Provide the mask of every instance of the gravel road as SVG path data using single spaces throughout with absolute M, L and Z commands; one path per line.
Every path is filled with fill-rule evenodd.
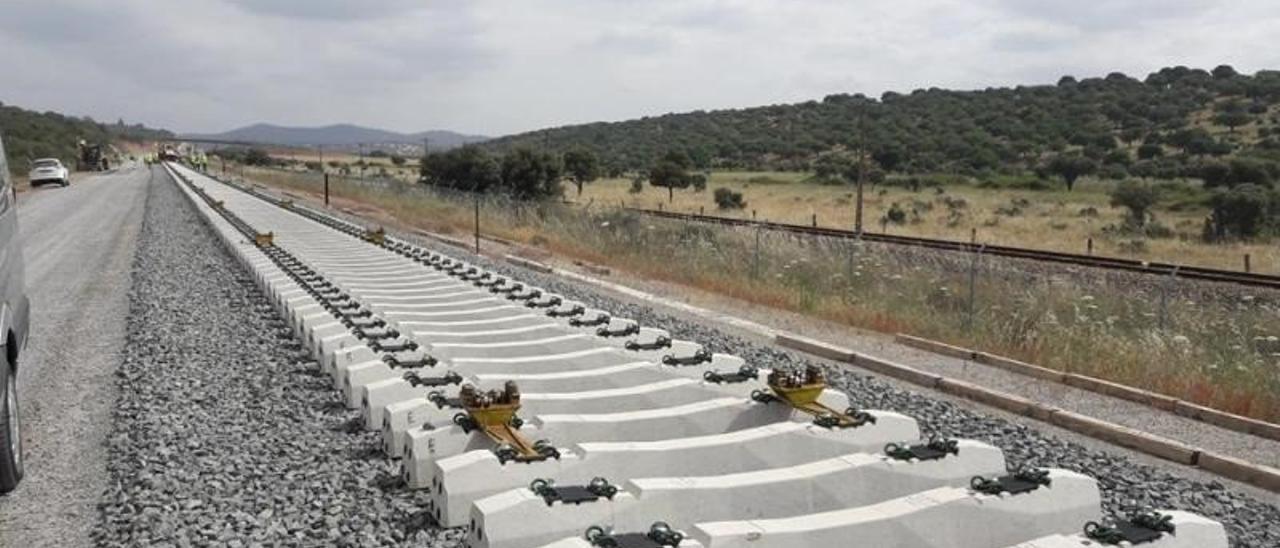
M 26 478 L 16 491 L 0 499 L 0 545 L 29 547 L 89 545 L 89 533 L 97 521 L 96 503 L 106 483 L 104 440 L 110 427 L 110 410 L 115 399 L 113 378 L 124 346 L 130 267 L 142 218 L 149 174 L 142 168 L 110 174 L 77 176 L 70 187 L 34 189 L 19 196 L 20 231 L 23 238 L 32 326 L 28 346 L 21 358 L 20 387 L 26 455 Z

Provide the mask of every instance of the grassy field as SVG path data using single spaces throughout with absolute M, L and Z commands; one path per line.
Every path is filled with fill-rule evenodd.
M 1050 182 L 1048 190 L 1025 190 L 1001 184 L 968 182 L 921 186 L 915 191 L 901 184 L 865 186 L 864 231 L 967 241 L 1086 254 L 1091 243 L 1094 254 L 1244 271 L 1246 254 L 1253 272 L 1280 274 L 1280 247 L 1269 241 L 1205 244 L 1199 238 L 1208 211 L 1205 192 L 1192 182 L 1158 182 L 1162 200 L 1153 211 L 1156 223 L 1170 230 L 1168 237 L 1139 237 L 1115 229 L 1123 224 L 1126 210 L 1110 206 L 1108 191 L 1116 182 L 1084 179 L 1070 193 L 1057 181 Z M 810 173 L 712 171 L 705 191 L 677 190 L 671 202 L 665 189 L 643 184 L 639 193 L 633 193 L 631 179 L 604 179 L 587 185 L 579 197 L 571 185 L 566 185 L 566 197 L 585 207 L 625 206 L 747 218 L 848 229 L 854 227 L 855 189 L 848 185 L 825 185 L 812 182 Z M 406 182 L 416 180 L 417 168 L 412 158 L 405 166 L 394 167 L 388 158 L 365 158 L 373 166 L 365 169 L 370 177 L 385 169 L 387 176 Z M 713 200 L 713 190 L 724 187 L 742 193 L 747 206 L 739 210 L 719 210 Z M 903 224 L 883 222 L 890 208 L 896 206 L 908 215 Z M 312 152 L 277 153 L 277 157 L 305 162 L 318 159 Z M 356 163 L 357 155 L 325 155 L 325 162 Z M 352 164 L 350 174 L 360 175 Z M 326 165 L 331 174 L 338 171 Z
M 1021 190 L 1006 188 L 986 188 L 973 184 L 954 184 L 914 191 L 900 186 L 865 186 L 864 227 L 866 231 L 967 241 L 976 235 L 978 242 L 1080 253 L 1086 253 L 1091 237 L 1095 254 L 1243 270 L 1244 254 L 1249 254 L 1253 271 L 1280 274 L 1280 247 L 1268 242 L 1205 245 L 1198 238 L 1209 209 L 1202 203 L 1203 193 L 1189 183 L 1162 183 L 1162 200 L 1155 210 L 1156 221 L 1172 230 L 1170 238 L 1138 238 L 1111 230 L 1122 223 L 1126 210 L 1111 207 L 1107 191 L 1115 182 L 1083 180 L 1069 193 L 1057 183 L 1053 190 Z M 855 188 L 807 183 L 808 173 L 713 172 L 705 191 L 678 190 L 669 204 L 667 190 L 644 185 L 641 193 L 631 193 L 631 180 L 605 179 L 588 185 L 578 198 L 570 186 L 566 194 L 580 204 L 640 207 L 748 218 L 810 225 L 816 216 L 818 226 L 850 229 L 854 226 Z M 742 193 L 747 204 L 743 210 L 717 210 L 712 191 L 722 186 Z M 894 203 L 908 215 L 906 224 L 884 224 L 880 221 Z
M 905 332 L 957 343 L 1062 370 L 1086 374 L 1152 390 L 1232 412 L 1280 421 L 1280 329 L 1274 320 L 1280 312 L 1280 295 L 1190 282 L 1094 272 L 1067 275 L 1055 266 L 989 257 L 976 262 L 971 256 L 871 244 L 858 244 L 644 218 L 599 205 L 615 182 L 591 187 L 592 207 L 519 203 L 488 197 L 482 201 L 483 232 L 571 258 L 586 260 L 653 279 L 688 285 L 748 301 L 886 333 Z M 402 184 L 378 186 L 333 177 L 331 184 L 334 199 L 358 208 L 363 214 L 437 232 L 469 233 L 474 197 L 435 192 L 425 187 Z M 250 169 L 250 178 L 287 190 L 317 194 L 321 187 L 316 174 Z M 803 189 L 793 182 L 765 185 L 756 180 L 750 186 L 775 188 L 774 199 Z M 634 200 L 658 199 L 657 190 L 647 190 Z M 1079 201 L 1098 192 L 1078 192 Z

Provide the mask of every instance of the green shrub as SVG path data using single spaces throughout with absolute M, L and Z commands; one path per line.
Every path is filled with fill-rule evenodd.
M 737 192 L 725 187 L 721 187 L 714 190 L 714 200 L 720 210 L 743 209 L 746 205 L 741 192 Z
M 882 223 L 899 225 L 904 224 L 907 220 L 907 212 L 895 201 L 886 212 L 882 219 Z
M 1280 204 L 1275 192 L 1259 185 L 1248 183 L 1215 192 L 1210 200 L 1212 211 L 1205 223 L 1203 237 L 1210 241 L 1220 241 L 1232 239 L 1247 239 L 1274 232 L 1277 214 Z
M 1128 218 L 1131 223 L 1139 228 L 1145 225 L 1151 214 L 1151 210 L 1158 202 L 1159 196 L 1156 190 L 1151 184 L 1132 180 L 1125 180 L 1115 186 L 1110 193 L 1112 207 L 1125 207 L 1128 211 Z

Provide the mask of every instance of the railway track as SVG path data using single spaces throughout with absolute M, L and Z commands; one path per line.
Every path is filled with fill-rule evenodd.
M 406 485 L 426 492 L 429 513 L 443 527 L 463 527 L 471 547 L 823 547 L 856 544 L 881 547 L 988 547 L 1057 548 L 1141 541 L 1154 548 L 1228 546 L 1222 524 L 1185 512 L 1157 511 L 1102 524 L 1098 483 L 1085 475 L 1058 469 L 1008 471 L 1000 448 L 970 440 L 922 439 L 916 420 L 898 413 L 857 408 L 843 393 L 828 388 L 821 369 L 771 370 L 730 355 L 707 352 L 701 345 L 470 264 L 248 189 L 228 186 L 179 166 L 165 166 L 235 257 L 248 269 L 351 406 L 361 410 L 366 428 L 381 432 L 386 455 L 400 460 Z
M 979 252 L 990 255 L 1137 273 L 1158 276 L 1167 276 L 1256 287 L 1280 288 L 1280 276 L 1120 258 L 1088 255 L 947 240 L 871 233 L 865 232 L 860 235 L 854 231 L 822 227 L 706 215 L 627 207 L 623 210 L 653 217 L 726 226 L 755 228 L 788 233 L 916 247 L 966 253 Z

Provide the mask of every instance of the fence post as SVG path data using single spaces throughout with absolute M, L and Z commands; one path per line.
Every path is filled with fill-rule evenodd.
M 330 186 L 329 175 L 327 172 L 323 174 L 324 192 L 324 204 L 327 208 L 330 204 Z
M 475 254 L 480 255 L 480 206 L 479 195 L 477 194 L 474 204 L 474 236 Z
M 1090 237 L 1087 240 L 1087 255 L 1088 255 L 1092 256 L 1093 252 L 1093 239 L 1094 238 Z
M 705 215 L 705 206 L 699 206 L 699 215 Z
M 976 227 L 972 227 L 974 228 L 971 228 L 971 244 L 976 244 Z
M 1167 328 L 1168 305 L 1168 297 L 1169 287 L 1176 279 L 1177 272 L 1179 267 L 1175 266 L 1170 275 L 1169 281 L 1165 283 L 1161 284 L 1159 322 L 1159 329 L 1163 331 Z
M 755 221 L 757 217 L 756 211 L 754 208 L 752 211 L 752 220 Z
M 965 323 L 966 330 L 971 334 L 973 330 L 975 310 L 976 290 L 976 272 L 978 263 L 985 248 L 984 244 L 975 251 L 970 267 L 969 275 L 967 313 Z
M 759 276 L 760 258 L 760 240 L 762 229 L 763 228 L 757 227 L 755 232 L 754 245 L 752 268 L 752 278 L 757 280 Z
M 812 213 L 812 226 L 816 228 L 817 226 L 817 217 L 816 213 Z
M 1243 258 L 1244 258 L 1244 271 L 1247 273 L 1251 273 L 1251 258 L 1250 254 L 1246 253 Z
M 857 245 L 858 241 L 851 239 L 847 239 L 848 244 L 847 263 L 847 270 L 846 277 L 847 283 L 851 285 L 853 283 L 854 263 Z

